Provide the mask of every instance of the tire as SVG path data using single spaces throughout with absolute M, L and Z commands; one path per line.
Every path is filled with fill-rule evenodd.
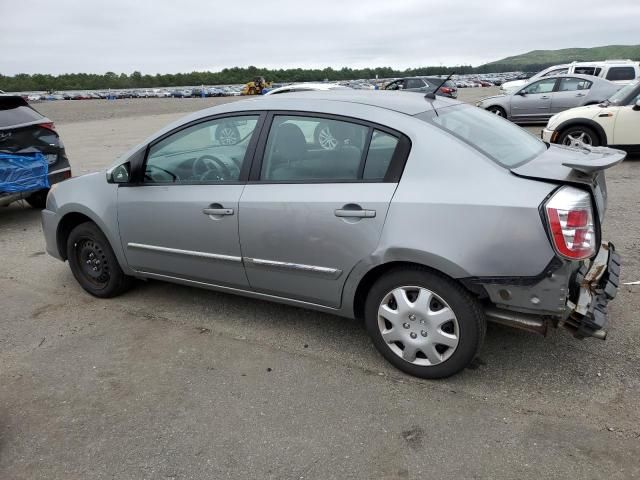
M 497 106 L 491 106 L 486 109 L 489 112 L 501 117 L 506 118 L 507 118 L 507 116 L 506 112 L 503 107 Z
M 101 298 L 110 298 L 118 296 L 128 290 L 132 285 L 134 279 L 124 274 L 112 249 L 107 239 L 99 228 L 92 222 L 86 222 L 77 226 L 71 231 L 67 241 L 66 250 L 71 270 L 78 283 L 91 295 Z
M 451 376 L 466 368 L 475 357 L 484 340 L 487 325 L 484 313 L 477 300 L 459 284 L 444 276 L 426 269 L 417 267 L 393 270 L 382 277 L 375 283 L 368 294 L 365 306 L 365 325 L 374 345 L 383 356 L 394 366 L 407 374 L 426 379 L 437 379 Z M 408 302 L 396 301 L 402 294 Z
M 596 147 L 601 145 L 601 141 L 597 133 L 590 127 L 579 125 L 578 125 L 567 128 L 566 130 L 562 131 L 558 138 L 557 143 L 566 146 L 581 147 L 579 142 L 585 143 L 583 144 Z
M 27 202 L 32 208 L 39 209 L 44 209 L 46 206 L 46 200 L 49 189 L 44 189 L 36 192 L 25 198 Z

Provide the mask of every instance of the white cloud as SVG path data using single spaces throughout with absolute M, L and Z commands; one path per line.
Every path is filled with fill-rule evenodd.
M 431 65 L 479 64 L 531 50 L 618 44 L 638 44 L 637 22 L 640 17 L 640 2 L 636 0 L 583 0 L 578 4 L 553 0 L 493 0 L 481 2 L 470 0 L 454 2 L 409 0 L 373 0 L 353 2 L 338 0 L 303 1 L 281 0 L 251 4 L 219 0 L 149 1 L 112 0 L 97 2 L 78 0 L 32 0 L 2 6 L 0 73 L 9 75 L 17 73 L 118 72 L 170 73 L 253 65 L 275 68 L 299 67 L 388 66 L 401 68 Z

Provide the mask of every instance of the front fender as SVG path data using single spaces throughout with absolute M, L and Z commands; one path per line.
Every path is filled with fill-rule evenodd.
M 555 127 L 555 131 L 560 132 L 564 130 L 573 126 L 579 125 L 583 125 L 593 129 L 597 133 L 600 138 L 602 146 L 607 146 L 608 144 L 607 134 L 602 126 L 596 122 L 590 119 L 586 118 L 574 118 L 565 121 Z
M 71 214 L 80 214 L 87 217 L 97 225 L 105 235 L 113 250 L 123 271 L 128 274 L 133 274 L 126 261 L 119 234 L 117 216 L 117 185 L 107 183 L 104 172 L 96 173 L 74 178 L 61 183 L 50 196 L 47 209 L 53 211 L 58 219 L 56 236 L 58 249 L 62 255 L 66 257 L 65 246 L 60 244 L 59 237 L 66 217 Z

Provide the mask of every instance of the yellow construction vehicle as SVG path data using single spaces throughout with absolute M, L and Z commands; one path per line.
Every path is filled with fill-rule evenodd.
M 272 83 L 267 83 L 264 78 L 260 76 L 255 78 L 252 82 L 248 82 L 243 88 L 241 95 L 260 95 L 263 93 L 263 89 L 270 88 Z

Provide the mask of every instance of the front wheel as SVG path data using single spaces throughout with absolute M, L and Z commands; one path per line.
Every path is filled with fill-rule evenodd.
M 563 131 L 558 138 L 558 143 L 567 146 L 579 148 L 586 146 L 600 146 L 600 141 L 595 131 L 588 127 L 579 125 L 577 126 L 571 127 Z
M 507 117 L 506 112 L 502 107 L 496 106 L 492 106 L 487 108 L 487 111 L 501 117 L 505 118 Z
M 394 270 L 378 280 L 369 292 L 365 307 L 365 321 L 368 332 L 376 348 L 391 364 L 408 374 L 423 378 L 435 379 L 448 377 L 464 369 L 474 358 L 483 342 L 486 329 L 486 321 L 482 310 L 476 299 L 457 283 L 437 273 L 419 268 Z
M 67 256 L 72 273 L 80 285 L 90 294 L 102 298 L 110 298 L 120 295 L 130 288 L 132 284 L 132 278 L 124 274 L 107 239 L 100 229 L 93 222 L 86 222 L 75 227 L 71 232 L 67 241 Z

